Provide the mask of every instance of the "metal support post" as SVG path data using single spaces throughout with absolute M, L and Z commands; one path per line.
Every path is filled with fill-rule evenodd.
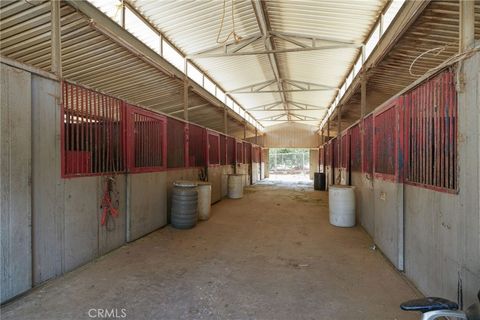
M 61 16 L 60 7 L 60 0 L 52 0 L 51 3 L 51 72 L 58 76 L 61 80 L 62 76 L 62 70 L 61 47 L 61 29 L 60 20 Z
M 469 49 L 474 47 L 475 41 L 475 1 L 465 0 L 459 1 L 460 11 L 460 21 L 459 32 L 460 30 L 459 39 L 459 51 L 464 52 Z

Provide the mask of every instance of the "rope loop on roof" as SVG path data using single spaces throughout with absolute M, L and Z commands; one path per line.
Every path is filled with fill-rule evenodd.
M 222 41 L 219 40 L 221 33 L 223 29 L 226 11 L 226 0 L 224 0 L 223 5 L 223 13 L 220 26 L 219 33 L 218 31 L 216 42 L 219 44 L 225 44 L 230 38 L 232 35 L 235 42 L 238 42 L 242 38 L 236 33 L 235 29 L 234 8 L 234 0 L 230 0 L 232 1 L 231 8 L 231 15 L 233 27 L 232 31 L 228 34 L 226 38 Z

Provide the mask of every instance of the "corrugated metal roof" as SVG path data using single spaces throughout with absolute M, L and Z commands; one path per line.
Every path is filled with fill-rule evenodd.
M 223 29 L 219 36 L 220 24 L 223 15 L 224 1 L 164 1 L 156 2 L 137 0 L 128 2 L 138 11 L 155 27 L 186 55 L 202 51 L 218 45 L 217 36 L 222 42 L 232 29 L 231 2 L 226 2 Z M 266 55 L 244 56 L 217 58 L 201 58 L 192 60 L 210 77 L 227 91 L 236 89 L 248 85 L 273 79 L 274 75 Z M 260 33 L 251 2 L 246 0 L 234 2 L 235 31 L 243 38 Z M 281 98 L 278 94 L 258 94 L 253 96 L 244 94 L 231 94 L 235 99 L 248 110 L 256 106 L 273 102 Z M 264 46 L 260 43 L 256 43 L 244 48 L 248 50 L 263 50 Z M 253 111 L 252 116 L 259 118 Z
M 184 1 L 168 0 L 155 1 L 143 0 L 133 0 L 128 2 L 132 4 L 149 22 L 159 30 L 176 45 L 179 49 L 188 54 L 209 48 L 216 44 L 217 35 L 220 28 L 220 22 L 223 15 L 223 1 L 200 1 L 188 0 Z M 246 36 L 260 32 L 255 17 L 250 1 L 244 0 L 237 0 L 234 2 L 235 22 L 236 32 L 241 36 Z M 219 37 L 222 41 L 232 28 L 231 9 L 231 3 L 228 3 L 225 8 L 225 14 L 223 30 Z
M 401 38 L 390 51 L 387 56 L 368 72 L 368 89 L 370 93 L 368 99 L 367 112 L 372 110 L 417 80 L 429 70 L 434 68 L 451 57 L 458 53 L 459 27 L 459 1 L 453 0 L 437 0 L 431 2 L 417 19 L 406 31 Z M 342 109 L 343 128 L 347 127 L 359 118 L 360 90 L 358 82 L 353 94 L 345 103 Z M 480 0 L 475 0 L 475 38 L 480 40 Z M 332 121 L 331 125 L 336 126 L 336 121 Z M 431 53 L 425 53 L 431 49 Z
M 64 77 L 94 88 L 100 89 L 108 93 L 151 108 L 155 108 L 165 101 L 165 97 L 183 92 L 183 85 L 178 81 L 166 75 L 143 61 L 91 27 L 88 20 L 68 5 L 62 5 L 62 64 Z M 1 54 L 48 71 L 50 67 L 50 6 L 48 2 L 36 6 L 20 1 L 24 8 L 15 14 L 14 7 L 4 7 L 1 28 L 2 47 Z M 3 23 L 15 20 L 15 24 Z
M 363 42 L 376 21 L 387 0 L 342 1 L 296 1 L 286 0 L 274 1 L 268 0 L 264 2 L 272 31 L 311 35 L 317 37 L 352 42 Z M 173 1 L 127 0 L 131 5 L 185 54 L 190 55 L 216 46 L 221 23 L 224 15 L 223 30 L 218 37 L 223 40 L 233 27 L 231 13 L 232 1 Z M 358 49 L 352 48 L 276 54 L 282 78 L 306 81 L 336 87 L 340 85 L 358 54 Z M 194 58 L 193 61 L 227 91 L 265 81 L 275 79 L 274 74 L 267 55 L 206 58 Z M 259 34 L 260 30 L 252 1 L 242 0 L 234 0 L 235 32 L 244 39 Z M 335 91 L 324 91 L 285 93 L 286 99 L 326 107 L 333 98 Z M 280 93 L 258 93 L 254 94 L 233 94 L 233 97 L 247 109 L 281 100 Z M 263 51 L 265 47 L 261 39 L 241 51 Z M 325 111 L 309 111 L 304 113 L 319 119 L 309 124 L 318 124 Z M 278 49 L 292 48 L 292 45 L 281 40 L 274 40 Z M 249 111 L 258 119 L 264 118 L 265 112 Z M 263 120 L 262 125 L 275 124 L 279 122 L 268 123 Z M 277 91 L 277 84 L 268 88 Z
M 176 112 L 183 109 L 183 82 L 170 76 L 146 62 L 96 29 L 89 19 L 69 5 L 62 2 L 61 11 L 61 22 L 62 60 L 63 78 L 74 81 L 151 109 L 176 116 L 182 116 Z M 1 55 L 49 71 L 51 62 L 50 31 L 50 3 L 46 1 L 1 1 L 0 23 Z M 223 132 L 223 110 L 202 99 L 196 93 L 190 93 L 189 108 L 201 105 L 205 107 L 192 109 L 192 122 Z M 229 126 L 237 131 L 240 124 L 235 121 L 230 121 Z
M 274 31 L 280 31 L 292 33 L 315 35 L 346 41 L 356 40 L 363 41 L 375 22 L 378 15 L 388 1 L 386 0 L 372 0 L 354 1 L 350 0 L 324 1 L 309 0 L 303 1 L 277 0 L 270 0 L 266 2 L 271 26 Z
M 65 77 L 143 105 L 165 112 L 177 112 L 182 109 L 183 83 L 168 76 L 95 29 L 87 18 L 65 3 L 62 7 L 62 52 Z M 369 73 L 369 88 L 388 97 L 418 78 L 407 71 L 411 63 L 421 53 L 434 47 L 449 44 L 440 54 L 423 57 L 412 69 L 415 74 L 420 74 L 457 52 L 458 30 L 458 1 L 433 1 L 385 59 Z M 373 0 L 357 1 L 347 0 L 331 1 L 319 0 L 313 1 L 268 0 L 262 1 L 271 31 L 350 42 L 363 43 L 388 0 Z M 126 0 L 185 54 L 189 55 L 216 46 L 218 33 L 224 10 L 224 1 Z M 19 1 L 1 1 L 1 54 L 46 70 L 50 69 L 50 3 L 41 0 Z M 275 53 L 281 78 L 304 81 L 338 88 L 343 81 L 359 53 L 359 49 L 351 47 L 303 52 Z M 275 79 L 268 54 L 209 58 L 192 58 L 194 62 L 227 91 Z M 260 30 L 252 1 L 246 0 L 234 0 L 235 32 L 244 38 L 260 34 Z M 233 93 L 232 96 L 258 119 L 281 115 L 285 111 L 258 111 L 251 108 L 282 100 L 281 93 L 261 93 L 247 94 Z M 335 90 L 285 93 L 286 100 L 327 108 L 335 94 Z M 316 125 L 325 114 L 325 110 L 312 110 L 302 111 L 288 103 L 291 113 L 319 120 L 309 121 L 293 120 Z M 218 38 L 223 39 L 232 29 L 231 8 L 232 0 L 226 0 L 223 30 Z M 215 113 L 197 120 L 208 126 L 208 120 L 217 123 L 219 108 L 210 107 Z M 259 51 L 266 50 L 262 38 L 241 51 Z M 274 46 L 280 50 L 299 47 L 275 37 Z M 476 31 L 478 35 L 480 10 L 476 0 Z M 349 102 L 355 109 L 358 104 L 358 93 Z M 264 120 L 263 125 L 278 124 L 278 121 Z M 298 42 L 308 45 L 311 40 L 296 38 Z M 278 90 L 277 84 L 272 84 L 264 90 Z M 286 121 L 286 116 L 276 120 Z M 317 45 L 328 43 L 317 41 Z

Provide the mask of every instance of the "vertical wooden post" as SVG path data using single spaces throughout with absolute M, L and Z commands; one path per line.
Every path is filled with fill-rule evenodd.
M 460 24 L 459 28 L 460 32 L 459 37 L 459 52 L 463 52 L 469 49 L 474 47 L 475 41 L 475 1 L 467 0 L 459 0 L 460 12 Z
M 364 131 L 365 133 L 363 120 L 364 118 L 366 113 L 367 103 L 367 77 L 366 72 L 364 69 L 361 76 L 361 111 L 359 129 L 360 127 L 360 136 L 361 144 L 360 153 L 361 165 L 363 169 L 364 149 L 364 145 L 363 141 L 364 137 Z
M 226 106 L 224 108 L 224 132 L 227 136 L 228 134 L 228 110 Z
M 367 76 L 365 71 L 363 71 L 361 75 L 361 105 L 360 109 L 361 113 L 361 117 L 359 118 L 363 119 L 366 113 L 367 101 Z
M 327 122 L 327 141 L 331 140 L 330 139 L 330 120 L 328 117 Z
M 338 157 L 338 161 L 339 167 L 341 167 L 342 155 L 342 144 L 343 146 L 341 139 L 341 116 L 342 106 L 338 106 L 337 115 L 337 123 L 338 121 L 337 128 L 338 132 L 337 133 L 337 143 Z M 340 183 L 340 181 L 337 182 Z
M 183 95 L 184 109 L 184 120 L 187 121 L 189 120 L 188 115 L 189 95 L 189 86 L 187 73 L 188 59 L 185 59 L 184 62 L 184 70 L 185 74 L 184 79 L 184 91 Z
M 363 169 L 363 139 L 365 132 L 365 130 L 363 126 L 363 117 L 364 119 L 366 112 L 367 114 L 367 74 L 366 70 L 363 70 L 362 73 L 360 81 L 361 81 L 360 86 L 361 84 L 360 91 L 360 125 L 359 123 L 360 129 L 360 145 L 361 143 L 360 150 L 360 162 Z
M 247 125 L 245 120 L 244 123 L 244 134 L 243 139 L 246 140 L 246 129 Z
M 341 116 L 342 106 L 338 106 L 337 111 L 337 136 L 338 138 L 341 134 Z
M 62 76 L 62 70 L 61 47 L 61 29 L 60 20 L 61 16 L 60 7 L 60 0 L 52 0 L 51 3 L 51 72 L 58 76 L 60 79 Z
M 184 107 L 184 120 L 188 121 L 189 119 L 188 114 L 189 96 L 189 88 L 188 81 L 185 81 L 184 84 L 184 93 L 183 97 Z
M 125 5 L 124 0 L 122 0 L 121 3 L 121 25 L 124 29 L 125 27 Z M 162 44 L 160 39 L 160 41 L 160 47 Z M 162 51 L 161 52 L 162 54 Z

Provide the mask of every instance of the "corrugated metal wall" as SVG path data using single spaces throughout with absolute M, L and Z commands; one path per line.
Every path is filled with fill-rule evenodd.
M 264 139 L 264 144 L 266 147 L 273 148 L 287 147 L 294 148 L 317 148 L 319 145 L 319 137 L 316 133 L 318 128 L 313 126 L 293 122 L 273 126 L 266 128 Z
M 2 64 L 1 69 L 0 140 L 0 183 L 1 253 L 1 303 L 6 300 L 30 288 L 32 279 L 31 260 L 31 140 L 31 74 Z
M 480 283 L 479 231 L 480 223 L 478 147 L 479 129 L 480 53 L 463 61 L 463 76 L 465 88 L 455 93 L 455 81 L 450 70 L 445 70 L 402 95 L 394 98 L 380 106 L 360 123 L 363 127 L 362 152 L 363 171 L 351 171 L 351 182 L 356 188 L 356 204 L 358 219 L 362 225 L 373 238 L 378 248 L 399 269 L 404 268 L 406 274 L 423 294 L 431 296 L 440 296 L 453 300 L 462 294 L 466 306 L 477 300 L 477 294 Z M 411 166 L 417 160 L 421 166 Z M 324 147 L 333 145 L 334 139 Z M 449 176 L 455 181 L 447 183 Z M 410 143 L 415 143 L 405 152 Z M 456 112 L 458 100 L 458 117 Z
M 1 63 L 2 76 L 0 113 L 1 127 L 0 190 L 1 234 L 1 303 L 35 286 L 76 268 L 108 252 L 161 227 L 167 223 L 168 201 L 173 181 L 181 179 L 197 180 L 200 168 L 192 168 L 131 175 L 118 174 L 114 176 L 112 202 L 117 203 L 119 215 L 105 225 L 101 225 L 102 213 L 101 205 L 107 178 L 100 176 L 91 176 L 62 179 L 61 174 L 61 110 L 60 106 L 61 86 L 59 82 Z M 209 172 L 209 179 L 212 183 L 212 201 L 219 201 L 226 193 L 227 175 L 234 172 L 233 166 L 214 166 Z M 249 165 L 240 165 L 239 172 L 249 173 Z

